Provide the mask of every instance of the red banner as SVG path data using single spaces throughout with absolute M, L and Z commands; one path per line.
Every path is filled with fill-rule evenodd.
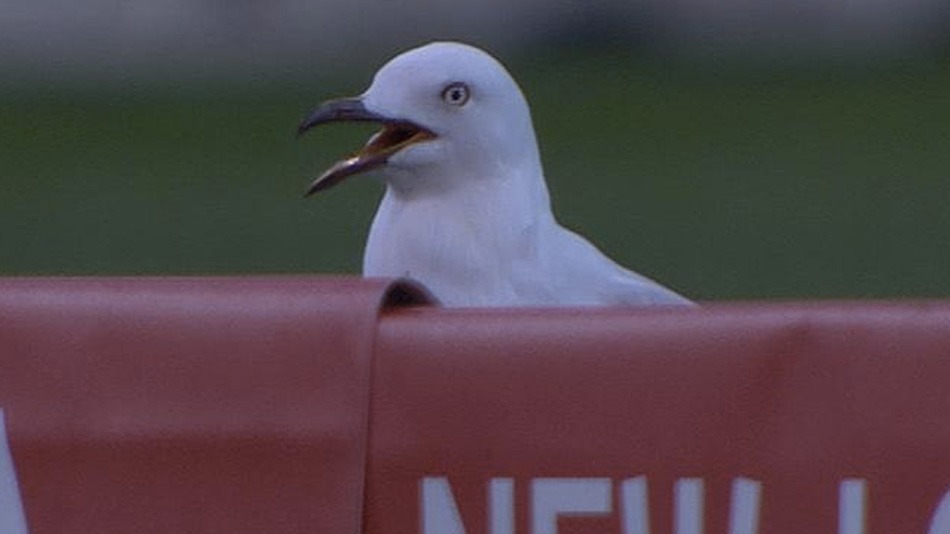
M 782 305 L 766 306 L 710 306 L 696 311 L 531 311 L 527 312 L 418 310 L 391 315 L 381 323 L 374 376 L 372 441 L 367 502 L 367 533 L 400 532 L 427 534 L 678 533 L 950 533 L 950 307 L 943 305 Z
M 75 532 L 134 533 L 205 532 L 251 533 L 272 532 L 360 532 L 371 358 L 378 313 L 384 299 L 408 295 L 388 282 L 287 277 L 272 279 L 156 279 L 0 280 L 0 406 L 4 411 L 29 529 L 33 534 Z
M 950 533 L 950 304 L 708 305 L 698 310 L 460 310 L 397 306 L 426 300 L 419 290 L 382 281 L 288 277 L 241 279 L 17 279 L 0 281 L 0 401 L 12 462 L 0 463 L 0 526 L 16 513 L 12 495 L 20 494 L 30 532 L 303 532 L 387 534 L 559 534 Z

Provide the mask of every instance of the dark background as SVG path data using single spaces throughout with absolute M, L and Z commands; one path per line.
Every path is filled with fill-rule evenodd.
M 324 99 L 362 92 L 375 70 L 393 54 L 437 37 L 458 37 L 489 49 L 509 67 L 531 103 L 555 210 L 562 222 L 587 236 L 620 262 L 701 300 L 944 297 L 950 295 L 950 60 L 945 13 L 926 3 L 912 23 L 884 11 L 876 22 L 847 25 L 827 14 L 785 21 L 778 15 L 733 7 L 732 17 L 662 17 L 662 13 L 573 11 L 513 38 L 510 26 L 532 19 L 529 5 L 507 18 L 441 12 L 450 22 L 428 31 L 421 8 L 405 4 L 398 33 L 381 31 L 387 20 L 370 23 L 356 15 L 295 20 L 297 34 L 267 17 L 268 4 L 206 2 L 213 25 L 171 6 L 161 13 L 101 21 L 91 15 L 80 29 L 17 1 L 19 20 L 6 16 L 0 69 L 0 275 L 87 275 L 312 273 L 359 272 L 363 242 L 383 186 L 373 176 L 362 176 L 312 199 L 302 199 L 303 189 L 322 168 L 359 146 L 373 129 L 355 125 L 327 126 L 298 141 L 293 130 L 309 108 Z M 103 28 L 88 45 L 82 33 Z

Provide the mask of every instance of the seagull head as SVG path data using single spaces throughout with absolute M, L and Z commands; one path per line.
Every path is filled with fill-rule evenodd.
M 345 121 L 378 123 L 381 129 L 356 152 L 334 164 L 311 183 L 307 195 L 329 188 L 350 176 L 374 169 L 381 171 L 389 184 L 396 188 L 454 187 L 459 181 L 484 179 L 493 175 L 512 174 L 498 171 L 520 168 L 525 165 L 539 165 L 535 138 L 527 103 L 516 83 L 502 65 L 490 55 L 472 46 L 450 42 L 436 42 L 406 52 L 393 58 L 376 73 L 369 88 L 360 96 L 330 100 L 313 109 L 299 125 L 298 135 L 320 124 Z

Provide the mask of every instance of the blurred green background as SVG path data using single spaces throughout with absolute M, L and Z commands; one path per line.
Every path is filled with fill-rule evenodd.
M 950 297 L 950 62 L 942 55 L 869 61 L 702 60 L 635 53 L 623 47 L 568 42 L 498 54 L 521 84 L 531 104 L 556 213 L 563 223 L 581 232 L 622 263 L 700 300 Z M 288 68 L 263 76 L 168 80 L 160 76 L 108 79 L 58 77 L 50 80 L 33 73 L 7 77 L 0 93 L 0 275 L 121 275 L 172 274 L 358 273 L 365 236 L 383 187 L 375 177 L 362 176 L 309 200 L 301 196 L 310 179 L 336 159 L 359 146 L 373 129 L 357 125 L 332 125 L 295 140 L 295 126 L 311 106 L 327 98 L 360 93 L 386 54 L 327 69 Z

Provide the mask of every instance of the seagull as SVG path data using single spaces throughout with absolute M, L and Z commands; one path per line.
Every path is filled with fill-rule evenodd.
M 423 283 L 445 307 L 523 307 L 692 305 L 685 297 L 615 263 L 584 238 L 560 225 L 553 214 L 528 104 L 516 82 L 501 63 L 477 47 L 455 42 L 433 42 L 395 56 L 376 73 L 369 88 L 359 96 L 326 101 L 311 111 L 299 125 L 298 136 L 321 124 L 344 121 L 376 123 L 382 127 L 358 152 L 334 164 L 311 183 L 305 196 L 326 190 L 350 176 L 368 171 L 378 171 L 385 180 L 385 192 L 372 223 L 364 253 L 363 275 L 369 277 L 408 277 Z

